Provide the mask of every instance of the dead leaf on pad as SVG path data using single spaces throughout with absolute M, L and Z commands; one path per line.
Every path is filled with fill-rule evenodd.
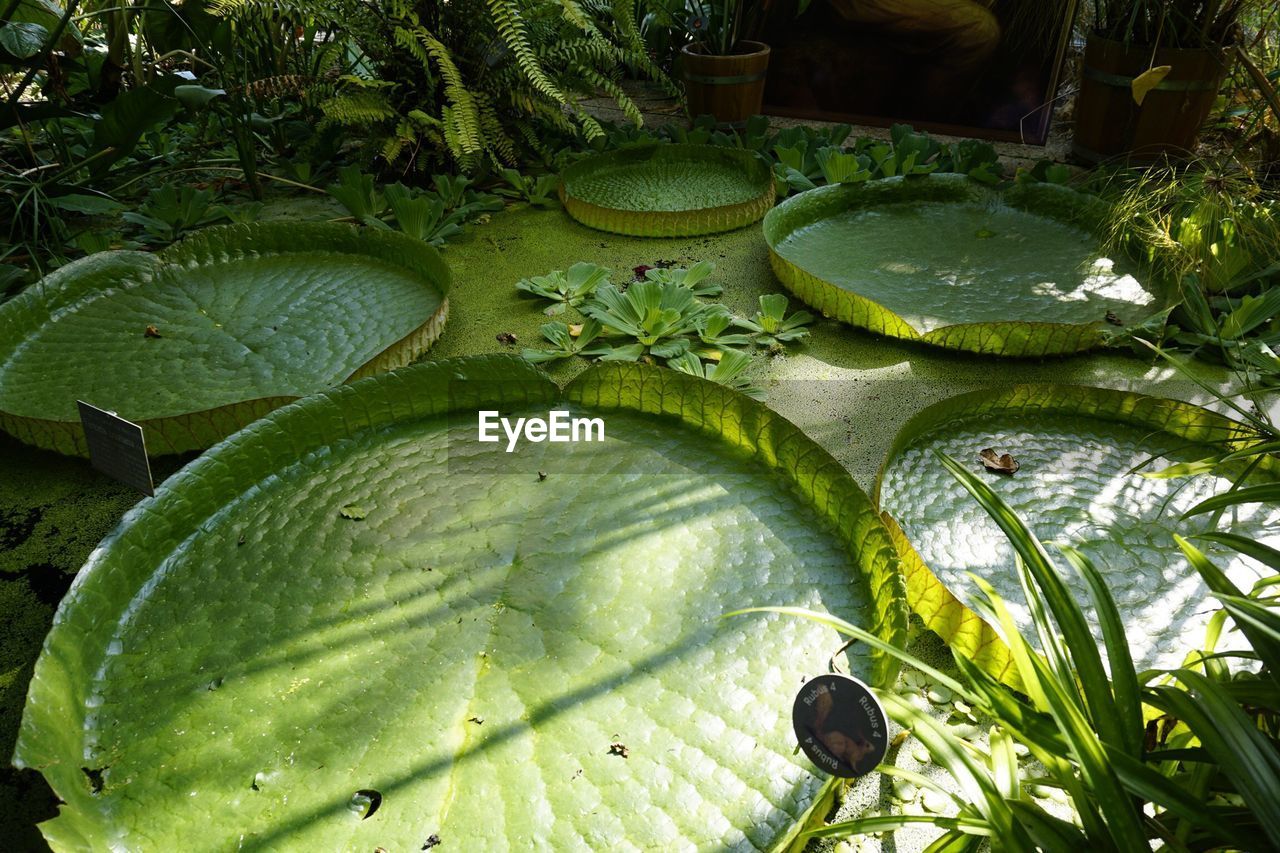
M 987 469 L 1010 477 L 1020 469 L 1020 465 L 1009 453 L 997 454 L 993 448 L 986 448 L 979 452 L 979 459 Z

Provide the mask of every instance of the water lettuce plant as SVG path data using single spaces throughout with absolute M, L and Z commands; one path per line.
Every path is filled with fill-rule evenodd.
M 785 419 L 728 388 L 670 370 L 631 364 L 597 365 L 562 389 L 521 359 L 497 356 L 419 364 L 312 396 L 276 411 L 188 464 L 139 505 L 94 553 L 59 611 L 32 680 L 16 752 L 19 765 L 39 769 L 63 802 L 58 817 L 40 826 L 53 848 L 321 847 L 419 849 L 431 839 L 480 847 L 525 846 L 535 840 L 557 847 L 784 846 L 813 813 L 824 813 L 833 788 L 794 756 L 789 710 L 800 677 L 818 670 L 841 640 L 829 628 L 789 619 L 772 624 L 768 646 L 758 646 L 756 625 L 718 620 L 747 587 L 761 591 L 764 604 L 794 603 L 843 615 L 892 647 L 904 641 L 906 612 L 894 548 L 869 500 L 839 463 Z M 476 410 L 545 415 L 552 408 L 605 419 L 604 442 L 524 443 L 514 452 L 476 441 Z M 887 687 L 897 674 L 892 657 L 868 647 L 851 650 L 850 664 L 868 682 Z
M 448 239 L 462 233 L 465 216 L 457 210 L 446 214 L 443 201 L 429 194 L 416 192 L 399 183 L 386 186 L 383 192 L 390 212 L 391 220 L 397 230 L 435 247 L 442 247 Z M 391 226 L 379 219 L 370 219 L 366 224 L 386 228 Z
M 814 316 L 806 311 L 800 311 L 787 315 L 786 310 L 790 301 L 784 294 L 770 294 L 759 297 L 760 309 L 752 319 L 735 319 L 735 324 L 754 332 L 756 343 L 766 346 L 775 346 L 785 343 L 797 341 L 808 335 L 808 330 L 803 327 L 814 322 Z
M 690 336 L 708 314 L 726 310 L 699 300 L 691 289 L 678 285 L 646 280 L 630 285 L 624 292 L 607 283 L 596 290 L 594 299 L 582 306 L 583 313 L 614 333 L 633 338 L 642 349 L 641 354 L 650 354 L 659 358 L 671 358 L 688 350 Z
M 798 125 L 771 132 L 766 116 L 753 116 L 741 130 L 720 130 L 711 116 L 699 116 L 690 127 L 672 124 L 656 130 L 626 126 L 613 126 L 600 146 L 606 150 L 662 144 L 711 145 L 755 152 L 772 164 L 778 197 L 810 190 L 827 183 L 855 183 L 887 177 L 936 173 L 959 173 L 983 184 L 996 185 L 1006 178 L 993 145 L 973 139 L 944 144 L 904 123 L 891 126 L 889 139 L 873 138 L 850 139 L 852 124 L 834 124 L 821 127 Z M 560 153 L 563 158 L 582 156 L 569 148 Z
M 553 316 L 563 313 L 566 308 L 579 308 L 586 299 L 593 295 L 600 284 L 608 281 L 611 271 L 604 267 L 586 262 L 577 262 L 566 271 L 556 270 L 541 276 L 535 276 L 519 280 L 515 286 L 519 291 L 552 301 L 544 313 Z
M 696 327 L 698 339 L 705 345 L 703 352 L 722 352 L 730 348 L 751 345 L 752 337 L 746 334 L 727 331 L 735 325 L 735 318 L 728 311 L 709 313 L 700 318 Z
M 534 207 L 545 208 L 552 207 L 557 203 L 556 194 L 560 181 L 554 174 L 526 175 L 513 168 L 502 168 L 501 173 L 506 185 L 496 190 L 500 195 L 525 202 Z
M 656 266 L 645 269 L 644 279 L 665 285 L 670 284 L 678 285 L 690 290 L 698 297 L 714 297 L 722 294 L 724 288 L 720 283 L 708 280 L 717 267 L 711 261 L 698 261 L 688 268 L 669 266 Z
M 585 356 L 607 354 L 612 351 L 611 347 L 592 347 L 593 342 L 601 335 L 603 328 L 597 320 L 591 319 L 582 323 L 576 331 L 561 321 L 554 321 L 541 326 L 540 331 L 544 338 L 553 345 L 551 349 L 523 348 L 522 353 L 523 358 L 533 364 L 540 364 L 580 355 Z
M 461 233 L 465 225 L 502 209 L 503 203 L 498 196 L 473 190 L 471 179 L 464 176 L 437 175 L 433 177 L 433 190 L 416 190 L 398 182 L 383 187 L 378 185 L 373 177 L 356 166 L 345 166 L 338 170 L 339 182 L 327 187 L 327 192 L 347 209 L 356 223 L 379 229 L 396 229 L 437 247 L 442 246 L 451 238 Z
M 814 319 L 805 311 L 787 315 L 788 297 L 780 294 L 762 297 L 755 318 L 737 318 L 724 306 L 705 300 L 723 293 L 723 287 L 711 278 L 716 264 L 702 260 L 686 268 L 671 266 L 640 266 L 634 271 L 640 279 L 618 288 L 608 281 L 610 270 L 582 261 L 567 270 L 524 279 L 516 284 L 517 290 L 551 301 L 545 313 L 556 316 L 573 307 L 589 318 L 584 324 L 549 323 L 541 327 L 542 336 L 552 345 L 551 349 L 525 348 L 523 357 L 534 363 L 546 363 L 578 355 L 603 361 L 665 361 L 670 367 L 727 385 L 755 397 L 762 394 L 744 374 L 750 367 L 750 356 L 734 348 L 757 344 L 774 348 L 802 339 L 808 332 L 803 327 Z M 729 331 L 735 326 L 749 330 L 750 334 Z
M 679 372 L 685 373 L 724 385 L 755 399 L 763 399 L 764 394 L 763 390 L 753 385 L 748 378 L 742 375 L 749 366 L 751 361 L 750 356 L 738 350 L 722 351 L 718 360 L 706 362 L 693 353 L 688 352 L 669 360 L 667 366 Z

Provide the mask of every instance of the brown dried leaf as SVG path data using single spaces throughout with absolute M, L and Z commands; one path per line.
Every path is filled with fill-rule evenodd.
M 1009 453 L 997 454 L 993 448 L 986 448 L 979 452 L 979 459 L 987 469 L 1010 477 L 1020 469 L 1020 465 Z
M 609 750 L 609 754 L 619 756 L 625 759 L 629 757 L 629 748 L 621 742 L 614 742 L 610 744 Z
M 162 337 L 156 325 L 147 325 L 144 331 L 144 337 L 151 338 L 158 338 Z

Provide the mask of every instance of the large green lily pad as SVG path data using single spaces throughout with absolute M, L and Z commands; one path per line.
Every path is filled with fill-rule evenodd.
M 994 522 L 945 469 L 934 452 L 946 453 L 977 472 L 1042 540 L 1075 543 L 1103 571 L 1126 623 L 1126 632 L 1138 667 L 1177 667 L 1187 650 L 1201 646 L 1212 604 L 1206 587 L 1178 550 L 1172 534 L 1191 536 L 1214 529 L 1231 530 L 1280 546 L 1280 509 L 1253 504 L 1215 519 L 1212 513 L 1182 519 L 1180 515 L 1199 501 L 1230 488 L 1231 480 L 1221 474 L 1161 478 L 1146 476 L 1175 464 L 1205 459 L 1245 439 L 1249 431 L 1235 422 L 1190 404 L 1122 392 L 1073 386 L 1027 385 L 1000 392 L 973 392 L 937 404 L 916 415 L 900 432 L 877 481 L 878 503 L 895 524 L 906 565 L 909 601 L 930 628 L 998 676 L 1009 675 L 1008 653 L 989 626 L 965 605 L 974 589 L 969 571 L 985 579 L 1005 598 L 1024 629 L 1033 629 L 1014 567 L 1013 549 Z M 1235 552 L 1198 542 L 1242 589 L 1270 571 Z M 1012 476 L 987 470 L 978 457 L 985 448 L 1011 455 L 1020 467 Z M 1089 595 L 1083 579 L 1068 571 L 1067 582 L 1088 612 Z M 1258 471 L 1252 476 L 1273 477 L 1272 471 Z
M 313 396 L 273 413 L 200 457 L 138 506 L 94 554 L 63 602 L 34 673 L 15 761 L 41 770 L 66 805 L 42 829 L 54 848 L 419 850 L 430 837 L 464 849 L 764 849 L 785 842 L 831 788 L 794 755 L 789 708 L 803 677 L 824 671 L 841 638 L 803 619 L 719 619 L 743 605 L 796 604 L 852 617 L 895 643 L 905 638 L 906 612 L 894 548 L 865 494 L 827 453 L 767 408 L 713 383 L 641 365 L 601 365 L 560 391 L 542 372 L 512 357 L 422 364 Z M 477 409 L 544 416 L 551 407 L 605 419 L 605 443 L 524 444 L 514 451 L 477 441 Z M 879 686 L 892 682 L 891 660 L 856 652 L 851 667 Z
M 589 227 L 620 234 L 650 237 L 690 236 L 732 230 L 758 221 L 773 204 L 775 196 L 771 167 L 763 158 L 749 151 L 707 145 L 657 144 L 624 148 L 582 159 L 566 168 L 561 175 L 560 197 L 571 216 Z
M 204 448 L 285 402 L 350 380 L 406 364 L 421 355 L 441 333 L 447 313 L 448 269 L 436 250 L 402 234 L 364 230 L 336 224 L 264 223 L 206 229 L 155 255 L 130 251 L 104 252 L 66 265 L 0 307 L 0 427 L 27 443 L 73 455 L 86 453 L 75 402 L 82 400 L 143 424 L 150 452 L 162 454 Z
M 768 213 L 764 228 L 774 270 L 789 289 L 828 316 L 883 334 L 940 346 L 1000 356 L 1039 356 L 1069 354 L 1101 345 L 1107 322 L 1134 325 L 1160 308 L 1160 299 L 1143 283 L 1141 271 L 1120 259 L 1105 258 L 1093 233 L 1102 213 L 1099 200 L 1056 185 L 1033 184 L 996 191 L 960 175 L 933 175 L 822 187 L 795 196 Z

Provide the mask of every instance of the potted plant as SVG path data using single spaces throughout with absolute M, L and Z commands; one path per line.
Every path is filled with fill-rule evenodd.
M 690 41 L 681 50 L 682 75 L 685 82 L 688 106 L 691 117 L 710 113 L 721 124 L 736 127 L 743 127 L 747 119 L 761 111 L 770 47 L 761 42 L 738 38 L 740 33 L 749 31 L 750 20 L 760 12 L 756 5 L 738 0 L 690 0 L 687 7 L 690 13 L 687 25 Z
M 1124 156 L 1134 163 L 1147 163 L 1170 157 L 1187 156 L 1194 147 L 1201 128 L 1213 106 L 1228 65 L 1228 50 L 1237 36 L 1239 16 L 1251 6 L 1264 0 L 1094 0 L 1092 29 L 1088 32 L 1075 111 L 1074 154 L 1091 163 Z

